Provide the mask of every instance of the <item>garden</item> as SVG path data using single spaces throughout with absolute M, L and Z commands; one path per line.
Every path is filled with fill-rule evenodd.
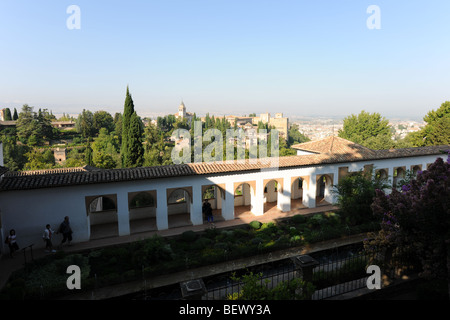
M 82 291 L 89 291 L 94 289 L 137 280 L 148 279 L 153 277 L 232 260 L 294 247 L 302 247 L 308 244 L 365 232 L 378 231 L 379 223 L 373 220 L 357 225 L 350 224 L 337 212 L 327 212 L 309 216 L 299 215 L 274 222 L 262 223 L 256 220 L 246 225 L 227 229 L 208 229 L 202 232 L 187 231 L 178 236 L 168 237 L 154 236 L 139 241 L 92 250 L 80 253 L 66 253 L 62 251 L 32 262 L 14 273 L 0 294 L 0 299 L 49 299 L 63 295 L 70 295 L 71 291 L 65 288 L 68 275 L 66 271 L 67 266 L 74 264 L 79 266 L 82 272 L 81 277 Z

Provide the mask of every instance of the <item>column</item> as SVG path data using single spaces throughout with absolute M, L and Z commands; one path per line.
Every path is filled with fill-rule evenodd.
M 304 204 L 309 208 L 315 208 L 316 206 L 316 185 L 317 183 L 316 178 L 317 180 L 316 174 L 311 174 L 310 176 L 310 180 L 308 186 L 307 195 L 307 199 L 305 199 L 306 203 Z
M 129 209 L 128 202 L 128 196 L 127 192 L 122 192 L 117 194 L 117 210 L 118 224 L 118 228 L 119 236 L 130 235 Z
M 251 211 L 254 215 L 258 216 L 264 214 L 264 190 L 263 179 L 259 177 L 256 181 L 256 187 L 255 194 L 253 194 L 252 189 L 250 192 L 252 193 L 251 202 Z
M 286 178 L 286 176 L 283 180 L 282 192 L 278 192 L 277 199 L 277 207 L 283 212 L 287 212 L 291 210 L 291 178 Z
M 160 230 L 164 230 L 168 229 L 168 214 L 167 201 L 166 192 L 165 188 L 163 189 L 157 189 L 157 196 L 156 219 L 157 229 Z
M 222 201 L 222 217 L 226 220 L 233 220 L 234 218 L 234 183 L 232 182 L 227 182 L 225 186 L 225 197 Z
M 202 193 L 201 186 L 200 184 L 198 185 L 193 185 L 192 188 L 192 201 L 190 205 L 190 218 L 193 225 L 199 225 L 203 224 L 202 203 Z

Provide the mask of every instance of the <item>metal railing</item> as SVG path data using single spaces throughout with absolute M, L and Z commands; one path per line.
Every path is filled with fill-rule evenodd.
M 320 300 L 329 298 L 361 289 L 367 288 L 367 280 L 370 275 L 366 271 L 368 266 L 374 264 L 379 265 L 383 274 L 392 279 L 400 277 L 405 274 L 409 274 L 418 271 L 418 265 L 411 256 L 405 254 L 396 256 L 395 258 L 389 258 L 389 262 L 386 262 L 386 258 L 384 254 L 378 253 L 373 253 L 361 252 L 344 258 L 336 259 L 321 263 L 312 269 L 312 283 L 315 287 L 315 291 L 310 299 L 315 300 Z M 302 277 L 302 270 L 297 267 L 291 260 L 286 260 L 285 265 L 258 271 L 250 270 L 246 271 L 256 273 L 261 271 L 260 285 L 264 285 L 271 289 L 275 288 L 280 282 L 289 281 L 298 277 Z M 221 300 L 228 299 L 239 294 L 243 288 L 243 283 L 239 281 L 233 281 L 231 273 L 227 276 L 223 276 L 221 283 L 213 282 L 207 286 L 207 292 L 202 299 L 211 300 Z

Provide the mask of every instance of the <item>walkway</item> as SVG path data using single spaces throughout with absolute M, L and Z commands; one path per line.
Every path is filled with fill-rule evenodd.
M 179 235 L 186 231 L 191 230 L 197 232 L 202 231 L 209 227 L 208 223 L 194 226 L 190 225 L 181 227 L 158 231 L 152 231 L 132 234 L 127 236 L 99 237 L 97 239 L 78 243 L 74 243 L 71 247 L 66 246 L 61 249 L 67 252 L 77 252 L 97 248 L 137 241 L 151 237 L 156 234 L 165 237 Z M 263 216 L 255 216 L 247 211 L 242 212 L 233 220 L 223 221 L 219 221 L 215 223 L 216 228 L 226 228 L 246 224 L 254 220 L 257 220 L 263 223 L 291 217 L 298 214 L 305 215 L 335 210 L 338 208 L 327 203 L 323 203 L 314 208 L 305 208 L 301 207 L 295 208 L 288 212 L 281 212 L 275 205 L 270 208 L 270 204 L 268 204 L 267 210 Z M 24 264 L 24 252 L 21 250 L 16 252 L 13 258 L 10 258 L 8 254 L 4 254 L 1 258 L 0 263 L 0 288 L 3 288 L 12 272 L 21 268 Z M 44 251 L 40 243 L 40 247 L 32 250 L 33 258 L 38 259 L 49 254 Z M 30 249 L 25 250 L 27 263 L 31 258 L 31 254 Z M 54 241 L 55 246 L 61 239 L 57 236 Z M 28 245 L 21 243 L 22 247 Z M 74 241 L 76 241 L 76 235 L 74 235 Z M 36 239 L 37 242 L 42 240 Z

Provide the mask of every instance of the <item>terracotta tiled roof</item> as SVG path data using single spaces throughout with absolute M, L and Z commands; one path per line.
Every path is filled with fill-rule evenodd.
M 307 142 L 299 144 L 293 145 L 292 148 L 296 149 L 315 153 L 326 154 L 345 154 L 352 155 L 358 158 L 363 158 L 369 156 L 374 156 L 376 153 L 376 151 L 355 143 L 339 137 L 331 136 L 320 140 Z
M 291 156 L 278 158 L 278 162 L 274 164 L 275 158 L 252 160 L 232 161 L 226 161 L 219 163 L 198 163 L 119 169 L 99 169 L 91 167 L 74 168 L 15 173 L 7 172 L 0 183 L 0 191 L 33 189 L 66 186 L 129 181 L 199 175 L 226 174 L 235 174 L 273 168 L 280 168 L 303 167 L 366 160 L 375 160 L 426 155 L 439 155 L 442 151 L 450 149 L 450 145 L 374 151 L 336 137 L 330 143 L 330 139 L 317 145 L 325 152 L 307 155 Z

